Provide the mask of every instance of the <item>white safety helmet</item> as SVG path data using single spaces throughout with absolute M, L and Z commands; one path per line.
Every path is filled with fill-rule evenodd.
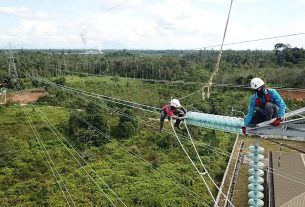
M 259 78 L 253 78 L 250 83 L 250 87 L 253 89 L 257 89 L 265 84 L 263 80 Z
M 170 106 L 172 106 L 176 108 L 180 107 L 181 105 L 179 100 L 177 99 L 172 99 L 170 103 Z

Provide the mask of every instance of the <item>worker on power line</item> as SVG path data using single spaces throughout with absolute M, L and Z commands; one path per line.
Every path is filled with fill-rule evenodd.
M 170 118 L 176 119 L 174 126 L 181 130 L 180 124 L 184 117 L 186 113 L 186 110 L 181 105 L 179 100 L 177 99 L 172 99 L 170 103 L 165 105 L 160 112 L 161 112 L 160 119 L 160 126 L 159 131 L 161 132 L 163 128 L 164 122 L 164 121 L 167 116 L 168 120 L 172 119 Z
M 265 84 L 263 80 L 259 78 L 253 78 L 250 83 L 250 87 L 255 90 L 255 94 L 251 96 L 249 104 L 248 113 L 244 120 L 244 125 L 242 128 L 243 133 L 246 134 L 246 127 L 249 126 L 251 127 L 256 125 L 256 124 L 276 118 L 272 124 L 275 126 L 279 126 L 285 115 L 286 105 L 284 101 L 277 91 L 274 89 L 269 88 L 265 88 Z

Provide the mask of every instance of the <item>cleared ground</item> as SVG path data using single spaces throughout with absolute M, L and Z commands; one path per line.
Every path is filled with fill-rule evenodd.
M 47 94 L 45 91 L 41 90 L 30 90 L 32 91 L 27 91 L 23 93 L 20 92 L 16 94 L 13 94 L 7 99 L 20 104 L 26 104 L 31 103 L 36 101 L 41 97 Z
M 284 97 L 287 97 L 298 100 L 305 100 L 305 91 L 296 91 L 282 90 L 278 90 L 280 94 Z

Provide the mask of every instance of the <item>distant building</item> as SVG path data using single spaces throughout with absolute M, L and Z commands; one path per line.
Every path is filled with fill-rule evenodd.
M 70 54 L 75 54 L 88 55 L 103 54 L 103 52 L 99 50 L 87 50 L 89 51 L 77 52 L 71 52 L 67 53 L 67 52 L 64 53 L 65 55 Z

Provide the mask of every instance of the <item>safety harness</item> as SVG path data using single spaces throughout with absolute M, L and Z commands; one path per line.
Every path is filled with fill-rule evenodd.
M 264 107 L 267 102 L 272 102 L 271 99 L 271 97 L 269 93 L 268 89 L 266 89 L 267 93 L 266 95 L 265 93 L 265 100 L 266 100 L 264 104 L 263 104 L 259 98 L 256 98 L 255 102 L 256 106 L 262 108 L 260 107 Z

